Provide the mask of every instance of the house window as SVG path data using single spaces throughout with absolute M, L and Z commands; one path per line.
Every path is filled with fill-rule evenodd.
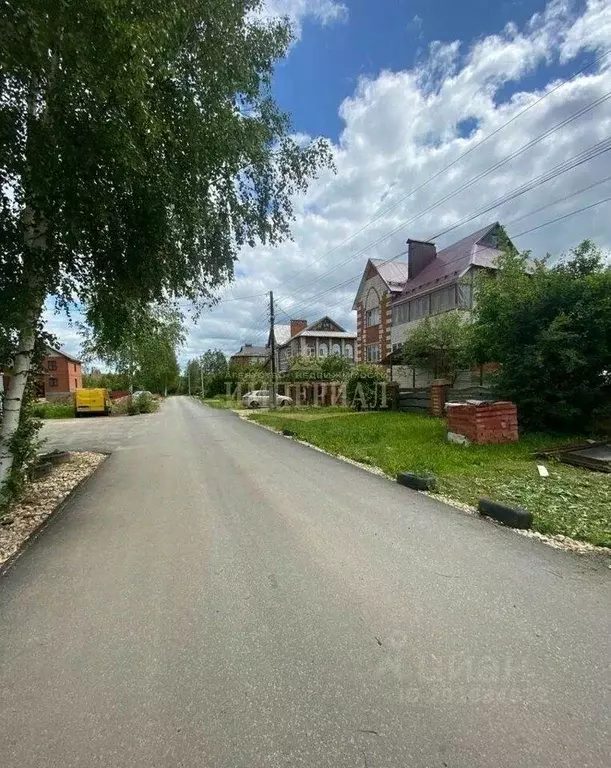
M 76 377 L 74 380 L 74 385 L 75 389 L 78 388 L 78 383 Z
M 463 309 L 472 309 L 472 288 L 471 284 L 465 283 L 460 283 L 457 285 L 458 301 L 458 308 Z
M 353 359 L 353 348 L 351 344 L 346 344 L 346 345 L 344 349 L 344 356 L 349 359 Z
M 307 357 L 308 356 L 315 357 L 316 355 L 316 348 L 311 346 L 308 346 L 306 350 Z
M 394 306 L 392 312 L 392 319 L 393 325 L 398 325 L 406 323 L 409 321 L 409 305 L 408 301 Z
M 430 296 L 427 295 L 409 302 L 409 315 L 410 321 L 421 319 L 429 314 L 430 304 Z
M 366 358 L 367 362 L 372 363 L 379 362 L 381 358 L 381 344 L 379 343 L 367 345 L 366 350 Z
M 52 387 L 57 387 L 58 385 L 58 379 L 55 377 L 49 377 L 49 386 Z
M 368 309 L 365 314 L 365 324 L 367 328 L 372 326 L 379 325 L 380 321 L 380 307 L 378 306 L 371 309 Z
M 332 349 L 332 354 L 335 356 L 340 356 L 341 354 L 341 349 L 340 344 L 334 343 Z
M 320 343 L 318 349 L 318 353 L 319 357 L 326 357 L 328 354 L 328 348 L 326 343 Z
M 77 368 L 76 363 L 73 364 L 74 372 L 76 373 Z
M 51 359 L 47 361 L 47 370 L 50 371 L 56 371 L 57 369 L 57 361 L 55 360 L 51 360 Z
M 456 291 L 455 284 L 434 292 L 431 294 L 430 301 L 431 301 L 430 310 L 430 314 L 437 314 L 455 309 L 456 303 Z

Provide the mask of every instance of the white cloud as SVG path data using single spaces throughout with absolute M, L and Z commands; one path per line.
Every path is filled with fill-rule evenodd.
M 263 12 L 266 16 L 278 17 L 285 16 L 289 18 L 297 38 L 301 36 L 302 22 L 308 18 L 312 19 L 324 25 L 346 21 L 348 17 L 348 9 L 344 3 L 333 0 L 266 0 Z
M 434 42 L 425 58 L 410 70 L 380 72 L 376 77 L 362 78 L 352 96 L 337 106 L 345 127 L 334 150 L 338 174 L 325 173 L 295 204 L 294 240 L 274 249 L 264 246 L 244 250 L 238 264 L 239 276 L 224 296 L 248 296 L 274 290 L 278 305 L 278 322 L 287 321 L 283 312 L 312 320 L 328 313 L 346 326 L 355 328 L 351 305 L 360 274 L 368 257 L 390 258 L 403 251 L 406 237 L 427 238 L 611 135 L 611 98 L 427 213 L 422 212 L 579 109 L 611 91 L 611 53 L 552 93 L 559 82 L 551 79 L 539 90 L 520 88 L 520 80 L 559 60 L 570 74 L 583 66 L 580 55 L 588 51 L 592 60 L 611 47 L 611 4 L 602 0 L 590 0 L 579 14 L 568 1 L 554 0 L 521 29 L 510 23 L 496 34 L 475 40 Z M 509 234 L 513 235 L 611 195 L 611 181 L 525 218 L 529 213 L 611 174 L 610 151 L 459 228 L 438 241 L 441 247 L 496 219 L 508 224 Z M 194 356 L 215 345 L 232 354 L 245 341 L 260 343 L 266 341 L 265 295 L 254 299 L 227 302 L 202 315 L 192 329 L 184 357 Z M 588 237 L 611 249 L 611 202 L 518 238 L 516 244 L 537 254 L 560 253 Z M 546 94 L 550 95 L 480 146 L 475 145 Z M 428 180 L 473 147 L 473 152 L 419 190 Z M 462 136 L 458 127 L 467 119 L 475 129 L 468 137 Z M 396 234 L 365 251 L 366 247 L 406 222 Z M 378 220 L 346 243 L 341 243 L 376 216 Z M 306 3 L 286 1 L 284 8 L 301 9 Z M 309 8 L 326 6 L 310 2 Z

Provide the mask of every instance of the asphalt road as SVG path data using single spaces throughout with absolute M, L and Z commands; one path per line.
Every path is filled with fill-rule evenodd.
M 553 550 L 238 419 L 234 414 L 206 408 L 185 398 L 173 398 L 156 415 L 134 422 L 103 466 L 0 581 L 0 764 L 5 768 L 177 768 L 400 768 L 591 768 L 609 765 L 610 571 L 604 566 Z M 70 447 L 70 433 L 54 447 Z

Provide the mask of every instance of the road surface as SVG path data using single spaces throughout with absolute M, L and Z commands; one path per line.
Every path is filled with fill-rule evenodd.
M 155 417 L 135 421 L 123 436 L 112 433 L 114 453 L 0 582 L 1 701 L 0 764 L 5 768 L 299 768 L 562 768 L 597 768 L 609 765 L 609 570 L 464 514 L 386 480 L 186 398 L 172 398 Z M 75 436 L 78 421 L 56 440 L 56 448 Z

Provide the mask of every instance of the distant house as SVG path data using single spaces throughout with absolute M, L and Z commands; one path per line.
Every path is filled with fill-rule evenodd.
M 72 394 L 75 390 L 82 387 L 82 365 L 80 360 L 60 350 L 48 347 L 46 356 L 43 361 L 43 373 L 39 380 L 39 394 L 48 399 Z
M 497 261 L 502 252 L 499 246 L 500 224 L 496 222 L 437 252 L 435 243 L 408 239 L 407 262 L 390 262 L 374 259 L 368 261 L 352 307 L 357 311 L 357 362 L 381 363 L 388 360 L 391 353 L 401 347 L 409 330 L 426 317 L 457 309 L 469 314 L 473 306 L 473 277 L 480 269 L 495 269 Z
M 264 346 L 255 346 L 251 344 L 244 344 L 239 351 L 230 357 L 230 363 L 245 366 L 260 364 L 265 363 L 268 359 L 270 355 L 270 350 Z
M 291 320 L 289 328 L 289 335 L 286 339 L 286 326 L 281 326 L 280 338 L 276 332 L 276 340 L 278 352 L 278 371 L 283 372 L 289 370 L 291 359 L 295 357 L 311 357 L 319 359 L 332 355 L 342 356 L 353 362 L 355 354 L 356 333 L 347 331 L 330 317 L 326 316 L 309 325 L 305 319 Z
M 42 364 L 42 372 L 37 378 L 36 383 L 38 396 L 50 400 L 60 397 L 70 396 L 75 390 L 82 387 L 82 365 L 79 359 L 65 352 L 48 346 Z M 4 377 L 4 390 L 6 391 L 10 378 L 10 371 Z

